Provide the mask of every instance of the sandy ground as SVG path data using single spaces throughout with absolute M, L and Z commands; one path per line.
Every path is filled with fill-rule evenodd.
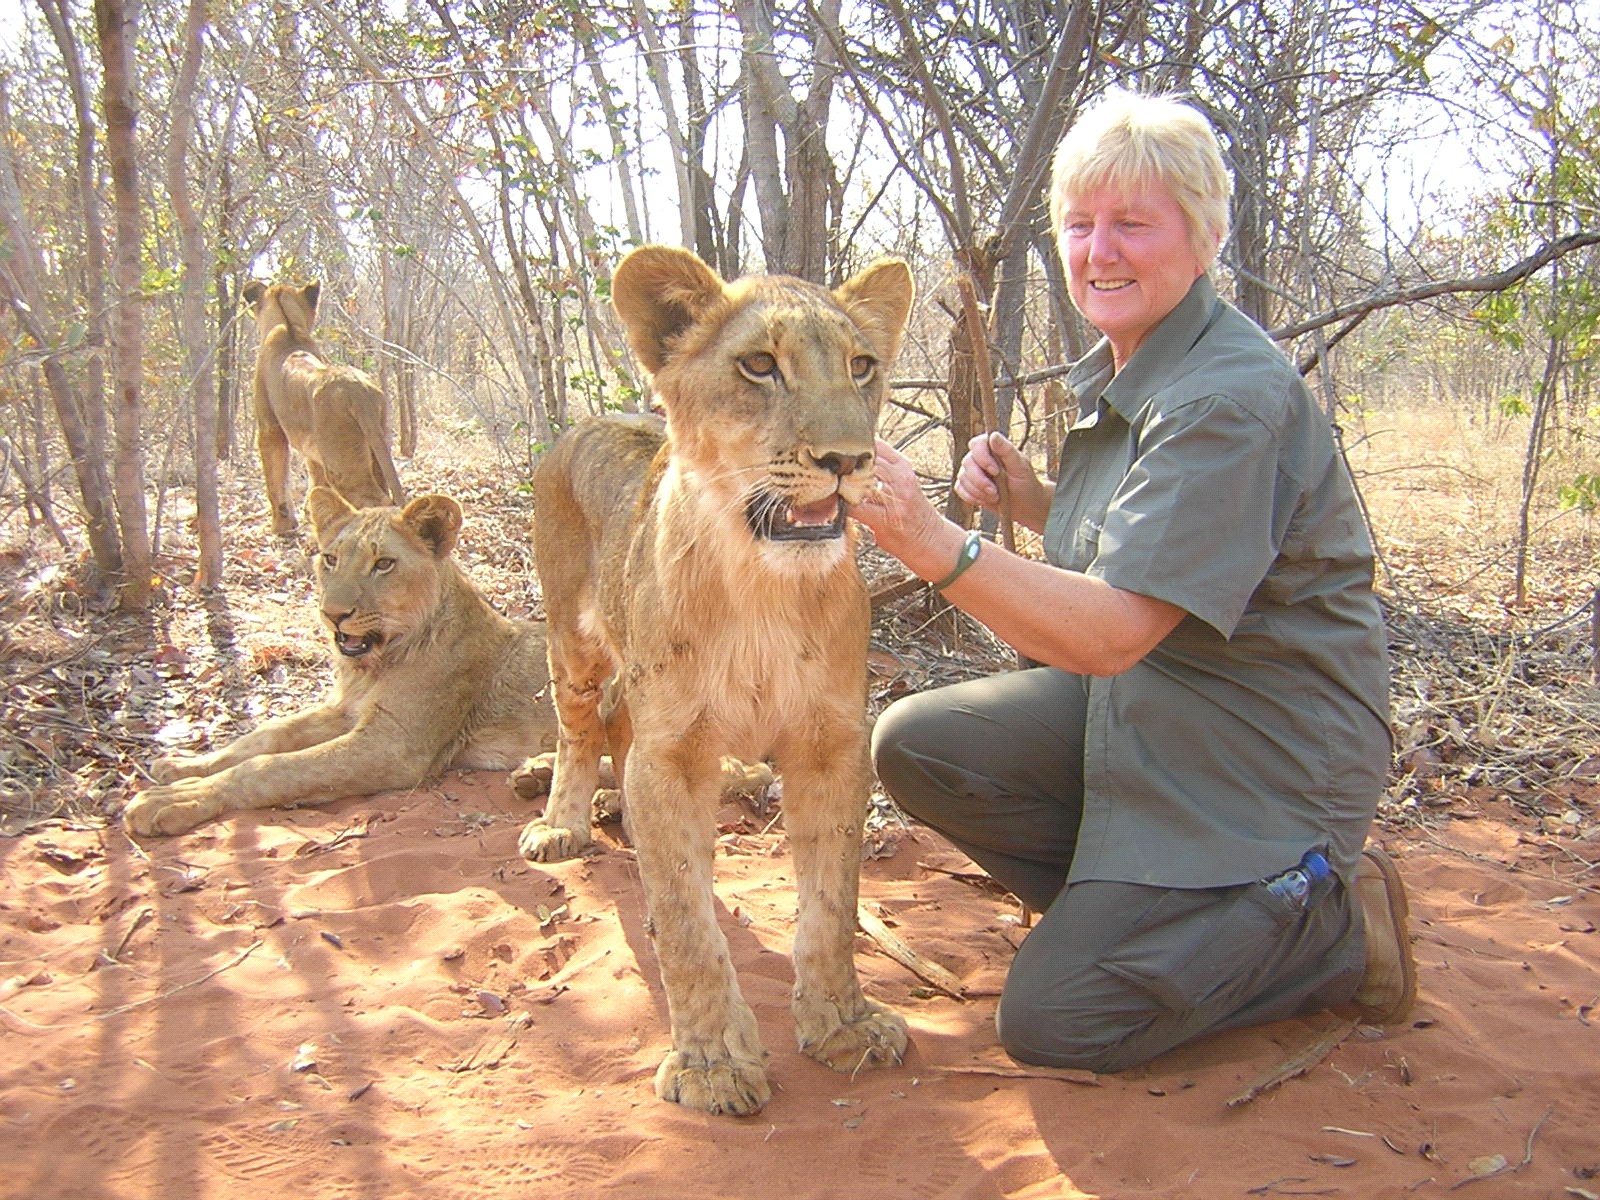
M 920 954 L 955 973 L 967 996 L 944 996 L 860 934 L 856 954 L 867 991 L 905 1014 L 914 1040 L 905 1065 L 846 1077 L 798 1054 L 787 1009 L 794 894 L 781 823 L 742 805 L 726 807 L 717 865 L 722 924 L 769 1050 L 775 1099 L 751 1119 L 714 1118 L 656 1100 L 651 1077 L 668 1044 L 665 1009 L 635 866 L 616 826 L 603 827 L 598 852 L 579 862 L 534 867 L 516 858 L 515 836 L 529 813 L 498 774 L 480 773 L 319 809 L 251 815 L 137 846 L 116 829 L 60 826 L 0 841 L 0 1195 L 61 1200 L 146 1197 L 453 1198 L 595 1197 L 980 1198 L 1339 1196 L 1377 1200 L 1464 1190 L 1469 1200 L 1600 1195 L 1600 895 L 1574 884 L 1574 850 L 1490 816 L 1385 837 L 1410 882 L 1422 997 L 1408 1025 L 1346 1029 L 1327 1015 L 1213 1037 L 1120 1077 L 1031 1072 L 1008 1062 L 993 1040 L 994 1000 L 1022 927 L 1014 903 L 964 874 L 971 865 L 922 829 L 887 829 L 864 864 L 863 902 Z M 1229 1103 L 1324 1039 L 1340 1040 L 1303 1073 L 1242 1103 Z

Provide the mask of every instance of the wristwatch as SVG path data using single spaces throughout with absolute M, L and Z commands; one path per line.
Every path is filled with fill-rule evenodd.
M 977 529 L 972 529 L 967 533 L 954 567 L 946 576 L 931 585 L 935 591 L 942 591 L 947 588 L 965 573 L 978 559 L 983 543 L 981 532 Z

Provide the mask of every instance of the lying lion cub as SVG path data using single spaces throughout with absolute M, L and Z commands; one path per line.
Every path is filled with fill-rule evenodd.
M 123 822 L 136 835 L 176 834 L 231 811 L 311 803 L 411 786 L 446 767 L 491 769 L 513 767 L 554 739 L 555 723 L 545 696 L 545 640 L 540 626 L 505 618 L 493 610 L 450 556 L 463 521 L 460 505 L 445 495 L 424 495 L 400 510 L 390 507 L 355 509 L 333 490 L 314 487 L 306 501 L 321 550 L 316 569 L 321 614 L 337 652 L 333 689 L 322 705 L 271 720 L 218 751 L 200 756 L 172 755 L 155 762 L 151 772 L 159 782 L 128 804 Z
M 405 504 L 405 495 L 390 453 L 388 401 L 369 376 L 353 367 L 326 362 L 312 333 L 320 295 L 320 280 L 299 287 L 250 281 L 242 292 L 255 314 L 260 337 L 254 376 L 254 400 L 258 446 L 275 534 L 287 535 L 298 525 L 288 494 L 289 447 L 301 452 L 314 485 L 332 487 L 354 505 Z
M 535 472 L 535 554 L 548 614 L 550 672 L 561 733 L 549 806 L 522 834 L 521 852 L 537 862 L 572 857 L 589 845 L 590 799 L 604 742 L 619 758 L 626 829 L 636 848 L 671 1017 L 672 1045 L 654 1080 L 659 1097 L 713 1113 L 752 1114 L 771 1098 L 755 1018 L 741 995 L 714 912 L 712 866 L 720 755 L 755 760 L 772 753 L 784 778 L 784 817 L 795 856 L 799 904 L 792 1008 L 801 1050 L 840 1071 L 900 1060 L 908 1035 L 900 1017 L 863 996 L 852 961 L 860 844 L 870 783 L 865 704 L 869 603 L 845 515 L 873 479 L 875 422 L 913 298 L 910 270 L 899 260 L 880 261 L 833 292 L 789 277 L 751 277 L 727 285 L 692 253 L 646 246 L 625 257 L 613 276 L 614 305 L 666 411 L 665 426 L 647 417 L 599 419 L 578 425 L 560 439 Z

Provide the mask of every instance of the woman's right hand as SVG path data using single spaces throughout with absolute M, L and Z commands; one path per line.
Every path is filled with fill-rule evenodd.
M 1037 474 L 1030 463 L 1007 438 L 996 431 L 977 435 L 971 439 L 955 481 L 955 492 L 966 502 L 983 509 L 999 512 L 1001 501 L 999 479 L 1004 478 L 1009 496 L 1012 519 L 1030 529 L 1041 533 L 1048 513 L 1052 490 Z

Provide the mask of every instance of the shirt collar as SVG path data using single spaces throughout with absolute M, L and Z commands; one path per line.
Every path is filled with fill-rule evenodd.
M 1154 329 L 1120 372 L 1112 374 L 1113 360 L 1109 340 L 1103 339 L 1070 369 L 1067 382 L 1080 404 L 1080 420 L 1103 403 L 1117 410 L 1125 419 L 1132 419 L 1156 391 L 1169 382 L 1220 311 L 1221 303 L 1208 273 L 1199 276 L 1183 299 Z

